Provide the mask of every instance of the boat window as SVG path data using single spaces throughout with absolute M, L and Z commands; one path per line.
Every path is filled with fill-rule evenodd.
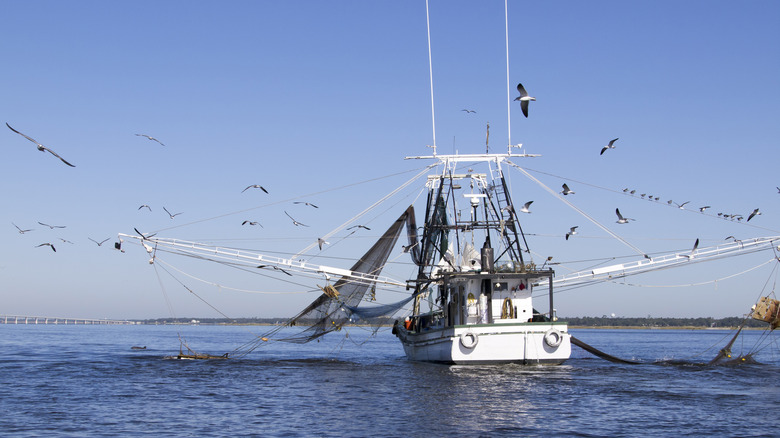
M 508 287 L 508 284 L 505 282 L 496 282 L 493 284 L 493 288 L 494 292 L 506 291 Z

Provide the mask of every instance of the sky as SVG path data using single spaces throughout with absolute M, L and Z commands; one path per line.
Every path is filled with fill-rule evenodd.
M 168 256 L 153 265 L 141 247 L 125 244 L 125 253 L 112 249 L 120 233 L 134 234 L 134 228 L 161 236 L 243 248 L 281 256 L 297 253 L 358 214 L 431 163 L 403 157 L 430 154 L 435 139 L 438 153 L 484 153 L 488 122 L 491 152 L 503 152 L 510 142 L 539 157 L 514 161 L 557 192 L 565 181 L 576 193 L 566 199 L 642 251 L 655 254 L 684 250 L 700 238 L 702 247 L 720 244 L 730 235 L 740 238 L 780 235 L 780 178 L 776 177 L 780 112 L 780 4 L 772 1 L 509 2 L 509 78 L 507 82 L 504 2 L 429 1 L 434 117 L 432 113 L 425 1 L 403 1 L 230 1 L 4 2 L 0 44 L 5 61 L 0 73 L 0 120 L 55 151 L 76 167 L 71 168 L 5 127 L 0 132 L 0 194 L 0 314 L 93 318 L 220 317 L 213 308 L 230 317 L 290 317 L 318 295 L 317 280 L 289 280 L 278 273 L 247 275 L 205 262 Z M 726 317 L 745 314 L 758 297 L 774 292 L 775 254 L 771 251 L 557 293 L 556 310 L 562 316 Z M 616 257 L 637 255 L 514 169 L 506 169 L 517 205 L 533 199 L 532 213 L 522 218 L 535 263 L 552 256 L 559 275 Z M 359 219 L 372 230 L 335 234 L 325 252 L 309 251 L 317 263 L 348 268 L 411 202 L 423 213 L 422 180 Z M 518 81 L 536 98 L 526 119 L 513 102 L 507 115 L 507 83 L 513 100 Z M 403 280 L 415 270 L 397 250 L 387 273 Z M 763 213 L 748 223 L 724 220 L 717 213 L 747 215 L 757 207 Z M 616 225 L 615 208 L 637 221 Z M 602 146 L 615 137 L 617 147 L 599 155 Z M 580 232 L 568 241 L 562 237 L 574 225 Z M 310 226 L 297 228 L 284 212 Z M 660 197 L 658 203 L 639 198 L 641 193 Z M 260 222 L 262 226 L 241 226 L 245 219 Z M 666 204 L 688 202 L 685 210 Z M 150 134 L 164 145 L 135 134 Z M 256 183 L 268 190 L 247 189 Z

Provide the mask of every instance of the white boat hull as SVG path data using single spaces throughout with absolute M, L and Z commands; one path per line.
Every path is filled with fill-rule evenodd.
M 552 365 L 561 364 L 570 357 L 571 351 L 570 337 L 565 323 L 549 323 L 490 324 L 465 325 L 443 328 L 434 328 L 420 332 L 409 331 L 399 325 L 395 329 L 396 334 L 402 342 L 407 358 L 416 361 L 456 364 L 489 364 L 512 363 L 531 365 L 548 364 Z

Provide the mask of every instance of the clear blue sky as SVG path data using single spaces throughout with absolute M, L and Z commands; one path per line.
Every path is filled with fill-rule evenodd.
M 0 189 L 4 200 L 0 215 L 0 313 L 126 319 L 170 316 L 159 280 L 144 251 L 130 246 L 124 254 L 110 248 L 118 233 L 133 233 L 134 227 L 168 237 L 206 241 L 285 254 L 297 252 L 395 188 L 425 163 L 405 161 L 403 156 L 429 154 L 432 136 L 424 1 L 100 2 L 4 1 L 0 43 L 5 62 L 0 70 L 0 120 L 46 145 L 77 166 L 71 169 L 3 126 L 0 135 Z M 780 234 L 780 178 L 776 175 L 780 129 L 780 3 L 772 1 L 510 2 L 510 83 L 522 82 L 534 97 L 528 120 L 513 106 L 512 141 L 543 157 L 519 162 L 555 190 L 565 181 L 577 192 L 570 200 L 646 253 L 687 249 L 699 237 L 703 246 L 717 244 L 730 234 L 742 238 Z M 438 152 L 482 153 L 489 121 L 492 152 L 503 151 L 507 142 L 506 90 L 503 1 L 459 2 L 433 0 L 430 4 Z M 626 283 L 566 291 L 556 297 L 560 315 L 732 316 L 745 313 L 768 282 L 773 264 L 729 280 L 689 288 L 649 287 L 701 283 L 735 274 L 773 258 L 767 252 L 691 269 L 631 278 Z M 533 213 L 523 220 L 537 264 L 552 254 L 560 273 L 588 266 L 574 261 L 632 254 L 516 171 L 510 171 L 516 203 L 534 200 Z M 278 294 L 234 292 L 187 279 L 186 284 L 231 317 L 290 316 L 316 296 L 316 281 L 293 285 L 265 277 L 247 276 L 169 257 L 171 265 L 223 285 Z M 372 229 L 335 245 L 318 262 L 347 268 L 417 195 L 411 192 L 370 219 Z M 162 272 L 162 284 L 176 316 L 218 316 Z M 747 224 L 717 219 L 715 212 L 747 214 L 757 207 L 764 213 Z M 622 195 L 623 187 L 660 197 L 659 204 Z M 614 208 L 637 221 L 625 226 L 615 224 Z M 666 200 L 690 201 L 688 210 L 667 207 Z M 580 226 L 577 237 L 566 242 L 562 236 L 572 225 Z M 412 270 L 399 262 L 392 272 L 402 279 Z M 617 136 L 617 148 L 599 156 L 600 148 Z M 283 212 L 287 211 L 310 228 L 294 227 Z M 292 203 L 293 199 L 318 203 L 319 210 Z M 264 228 L 239 225 L 245 220 L 260 220 Z M 271 193 L 241 189 L 260 183 Z M 153 135 L 166 146 L 138 137 L 137 133 Z M 709 217 L 692 210 L 710 204 Z M 35 230 L 20 235 L 12 224 Z M 54 231 L 38 223 L 68 226 Z M 171 221 L 163 206 L 180 215 Z M 36 244 L 54 243 L 57 253 Z M 112 239 L 100 247 L 89 240 Z M 137 210 L 144 203 L 154 211 Z

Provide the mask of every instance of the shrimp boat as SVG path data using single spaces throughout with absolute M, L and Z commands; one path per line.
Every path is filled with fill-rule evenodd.
M 426 185 L 428 194 L 423 232 L 420 240 L 413 234 L 410 239 L 412 257 L 418 268 L 417 276 L 408 282 L 414 297 L 411 316 L 395 321 L 393 332 L 402 343 L 406 355 L 410 360 L 454 364 L 514 363 L 523 364 L 560 364 L 571 356 L 571 343 L 566 324 L 556 318 L 552 290 L 554 270 L 525 261 L 523 257 L 527 247 L 503 171 L 510 158 L 529 155 L 513 155 L 510 148 L 507 154 L 461 155 L 444 155 L 413 158 L 431 158 L 440 160 L 443 172 L 429 176 Z M 458 173 L 457 168 L 464 163 L 471 167 L 481 164 L 488 168 L 488 173 L 475 173 L 470 167 L 466 173 Z M 466 206 L 468 214 L 461 214 L 458 204 Z

